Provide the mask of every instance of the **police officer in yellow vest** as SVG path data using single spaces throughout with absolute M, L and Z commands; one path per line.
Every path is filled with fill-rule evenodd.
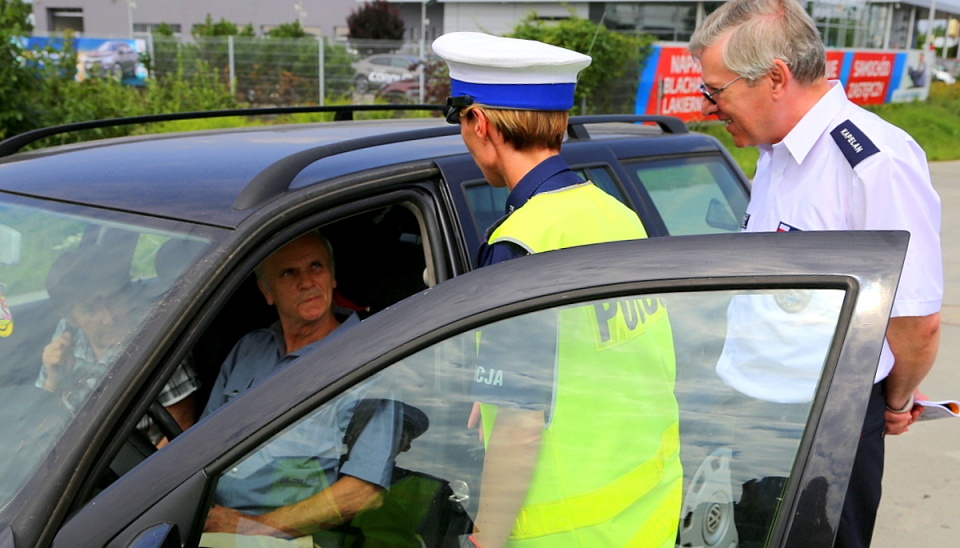
M 678 409 L 674 395 L 675 365 L 671 329 L 662 300 L 624 299 L 566 308 L 555 314 L 549 327 L 529 325 L 519 334 L 493 325 L 484 328 L 478 347 L 478 360 L 473 397 L 484 405 L 475 405 L 470 424 L 480 420 L 486 449 L 478 513 L 471 541 L 477 546 L 674 546 L 680 511 L 682 472 L 679 458 Z M 485 266 L 533 253 L 588 244 L 647 237 L 636 214 L 591 183 L 582 181 L 559 155 L 573 101 L 577 74 L 591 63 L 588 56 L 539 42 L 498 37 L 480 33 L 457 32 L 443 35 L 433 43 L 433 50 L 449 65 L 451 81 L 447 120 L 460 126 L 464 142 L 489 184 L 510 189 L 505 216 L 491 227 L 478 255 L 478 265 Z M 524 356 L 500 354 L 496 342 L 519 335 L 536 342 Z

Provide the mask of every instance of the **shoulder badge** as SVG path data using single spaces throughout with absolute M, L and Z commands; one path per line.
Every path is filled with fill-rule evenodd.
M 861 161 L 879 152 L 877 146 L 858 128 L 849 120 L 846 120 L 831 131 L 831 135 L 846 158 L 852 167 L 856 167 Z

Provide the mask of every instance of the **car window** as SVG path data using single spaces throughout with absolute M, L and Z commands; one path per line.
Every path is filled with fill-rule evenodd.
M 34 472 L 73 418 L 121 363 L 128 350 L 126 345 L 140 329 L 141 323 L 181 275 L 200 256 L 209 240 L 130 219 L 105 221 L 77 213 L 63 213 L 6 203 L 0 205 L 0 334 L 0 391 L 0 416 L 11 419 L 1 421 L 2 439 L 23 441 L 0 446 L 0 505 L 4 504 Z
M 592 182 L 607 193 L 614 197 L 622 203 L 628 205 L 619 188 L 608 168 L 604 167 L 591 167 L 589 168 L 574 169 L 581 179 Z
M 416 61 L 410 58 L 402 57 L 393 57 L 392 60 L 392 66 L 403 69 L 410 69 L 411 67 Z
M 463 183 L 464 192 L 477 234 L 484 234 L 487 229 L 504 215 L 506 202 L 510 190 L 505 187 L 493 187 L 484 180 L 475 180 Z M 587 168 L 574 168 L 574 172 L 584 181 L 590 181 L 621 202 L 626 204 L 625 198 L 607 168 L 601 167 L 591 167 Z
M 370 209 L 320 226 L 318 230 L 329 240 L 333 249 L 337 284 L 334 298 L 341 314 L 351 310 L 364 318 L 436 283 L 437 274 L 430 257 L 423 216 L 412 202 L 401 202 Z M 245 281 L 238 287 L 195 345 L 192 353 L 201 382 L 201 401 L 205 401 L 223 362 L 234 345 L 240 338 L 256 330 L 267 328 L 277 320 L 276 309 L 266 303 L 252 272 Z
M 733 545 L 745 534 L 763 539 L 776 520 L 779 498 L 792 471 L 823 366 L 839 321 L 845 292 L 835 289 L 738 291 L 713 290 L 632 295 L 544 309 L 462 331 L 400 360 L 320 406 L 263 445 L 239 459 L 220 476 L 211 502 L 256 514 L 317 495 L 340 478 L 335 469 L 348 466 L 351 477 L 386 477 L 390 488 L 379 507 L 357 514 L 350 524 L 313 534 L 313 542 L 346 545 L 360 537 L 387 546 L 419 537 L 432 547 L 470 531 L 484 493 L 485 446 L 502 414 L 517 408 L 541 412 L 546 425 L 564 425 L 543 439 L 535 477 L 544 476 L 530 495 L 542 505 L 528 504 L 528 517 L 539 512 L 548 517 L 551 497 L 579 495 L 581 513 L 566 514 L 561 522 L 591 521 L 601 528 L 620 510 L 648 517 L 662 510 L 667 520 L 641 519 L 635 523 L 657 523 L 644 533 L 677 539 L 682 546 Z M 725 359 L 746 359 L 754 376 L 771 372 L 784 355 L 791 355 L 797 372 L 796 388 L 787 399 L 775 394 L 744 395 L 719 379 L 718 369 Z M 596 478 L 620 487 L 627 510 L 589 502 Z M 731 330 L 727 312 L 739 306 L 755 307 L 766 312 L 742 316 L 744 323 Z M 534 536 L 554 534 L 557 520 L 531 520 L 527 533 Z M 569 367 L 571 352 L 588 352 L 593 366 L 586 370 Z M 573 334 L 583 346 L 556 348 L 557 330 Z M 634 482 L 640 482 L 670 503 L 646 502 Z M 322 367 L 321 349 L 297 362 L 302 367 Z M 482 401 L 480 429 L 467 428 L 476 401 Z M 581 417 L 564 411 L 571 408 L 596 411 Z M 567 478 L 563 489 L 548 478 Z M 494 503 L 493 515 L 509 506 Z M 772 317 L 781 322 L 780 328 L 771 328 Z
M 699 158 L 691 157 L 645 161 L 625 162 L 625 168 L 634 174 L 650 196 L 662 218 L 670 235 L 683 235 L 737 232 L 746 209 L 747 197 L 734 173 L 723 163 L 715 158 Z

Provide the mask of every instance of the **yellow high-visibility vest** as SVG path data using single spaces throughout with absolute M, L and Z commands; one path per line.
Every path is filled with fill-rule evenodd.
M 682 471 L 679 455 L 678 409 L 674 391 L 676 369 L 672 333 L 664 304 L 660 299 L 627 298 L 560 309 L 558 313 L 558 347 L 555 366 L 554 399 L 532 482 L 511 534 L 511 546 L 675 546 L 680 515 Z M 508 240 L 534 253 L 574 246 L 647 237 L 635 213 L 590 183 L 536 195 L 507 218 L 490 236 L 489 244 Z M 496 406 L 482 405 L 485 439 L 489 441 L 496 414 Z

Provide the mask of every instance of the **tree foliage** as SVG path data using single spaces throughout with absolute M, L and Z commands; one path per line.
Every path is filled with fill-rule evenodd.
M 298 20 L 291 23 L 285 23 L 271 29 L 267 33 L 267 35 L 272 38 L 305 38 L 307 35 Z
M 256 35 L 252 24 L 248 23 L 245 27 L 240 27 L 235 23 L 228 21 L 223 18 L 218 22 L 214 23 L 210 14 L 208 13 L 203 24 L 195 25 L 192 28 L 191 33 L 193 37 L 235 36 L 252 37 Z
M 397 8 L 383 0 L 373 0 L 362 5 L 351 12 L 347 19 L 350 40 L 402 40 L 405 32 L 404 24 Z
M 39 92 L 42 83 L 38 77 L 36 67 L 27 60 L 25 49 L 19 38 L 28 34 L 31 30 L 27 19 L 32 7 L 19 0 L 0 0 L 0 138 L 20 132 L 29 125 L 30 120 L 38 115 L 34 99 Z
M 582 114 L 628 112 L 633 111 L 640 68 L 650 52 L 654 37 L 647 35 L 628 35 L 615 33 L 604 26 L 576 16 L 556 22 L 546 22 L 538 18 L 537 13 L 531 13 L 513 30 L 512 37 L 536 40 L 583 53 L 592 56 L 592 64 L 580 73 L 575 94 L 576 109 Z

